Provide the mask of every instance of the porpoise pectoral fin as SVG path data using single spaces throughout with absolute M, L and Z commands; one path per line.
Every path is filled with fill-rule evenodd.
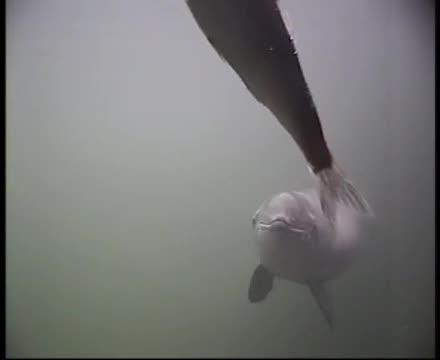
M 273 283 L 274 275 L 270 272 L 262 265 L 260 264 L 255 269 L 251 278 L 249 287 L 248 292 L 248 298 L 251 303 L 262 302 L 260 301 L 264 300 L 273 287 Z
M 308 285 L 312 294 L 319 306 L 321 310 L 331 329 L 333 329 L 333 306 L 331 297 L 327 287 L 326 287 L 324 283 L 320 282 L 308 281 Z

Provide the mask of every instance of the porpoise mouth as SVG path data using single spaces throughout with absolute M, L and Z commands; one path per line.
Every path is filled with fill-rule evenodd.
M 304 230 L 296 227 L 290 222 L 289 222 L 287 218 L 283 217 L 277 217 L 267 221 L 261 221 L 257 222 L 256 226 L 257 230 L 269 231 L 278 230 L 286 230 L 298 233 L 302 233 L 305 231 Z
M 261 221 L 257 223 L 257 228 L 263 230 L 280 229 L 284 229 L 291 228 L 292 225 L 290 224 L 286 218 L 281 217 L 277 217 L 275 218 L 265 222 Z

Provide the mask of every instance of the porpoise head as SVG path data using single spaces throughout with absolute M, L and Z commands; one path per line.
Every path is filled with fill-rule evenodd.
M 293 239 L 296 237 L 302 238 L 308 229 L 308 224 L 312 224 L 312 213 L 308 211 L 307 204 L 302 198 L 293 193 L 284 192 L 275 196 L 265 203 L 258 209 L 253 218 L 252 221 L 254 229 L 257 233 L 262 232 L 267 232 L 277 234 L 284 234 Z

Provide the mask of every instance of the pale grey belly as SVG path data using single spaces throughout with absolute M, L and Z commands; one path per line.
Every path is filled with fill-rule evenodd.
M 260 256 L 260 262 L 264 266 L 271 272 L 278 277 L 292 282 L 305 283 L 311 280 L 327 281 L 335 278 L 345 270 L 350 262 L 350 256 L 347 254 L 336 253 L 330 246 L 320 246 L 315 243 L 304 241 L 285 239 L 281 238 L 277 239 L 267 237 L 262 234 L 258 234 L 257 239 L 257 244 Z

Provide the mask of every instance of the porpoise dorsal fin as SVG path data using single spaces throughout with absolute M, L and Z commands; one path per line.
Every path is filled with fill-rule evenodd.
M 319 307 L 331 329 L 333 330 L 333 306 L 332 299 L 327 286 L 323 282 L 313 281 L 309 281 L 308 286 L 311 292 Z
M 262 265 L 260 264 L 255 269 L 251 278 L 249 287 L 248 292 L 248 300 L 252 303 L 260 302 L 265 299 L 269 292 L 272 290 L 273 284 L 274 275 L 269 271 Z

